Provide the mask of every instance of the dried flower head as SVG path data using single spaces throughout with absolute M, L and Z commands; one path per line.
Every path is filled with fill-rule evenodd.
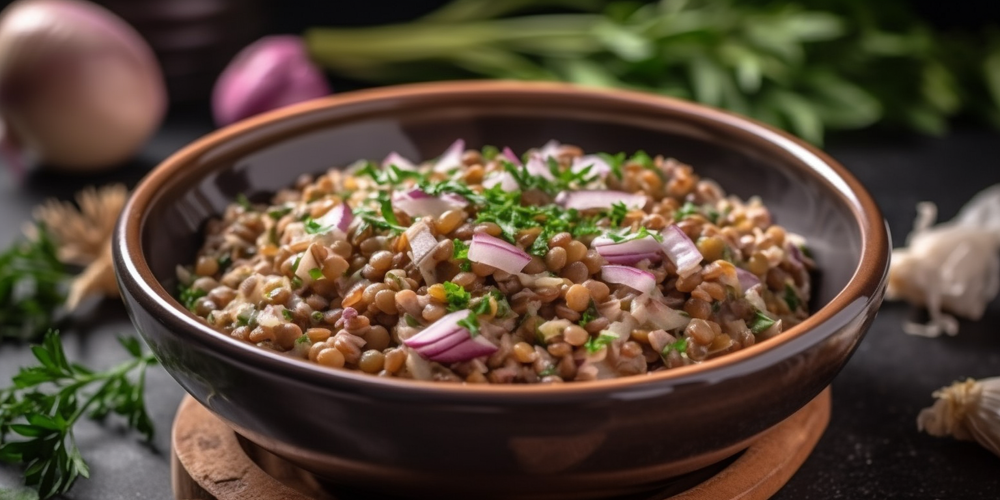
M 128 190 L 120 183 L 99 188 L 87 187 L 76 195 L 76 204 L 50 199 L 35 209 L 34 218 L 48 228 L 57 247 L 58 258 L 64 263 L 87 267 L 84 271 L 73 280 L 66 303 L 68 310 L 74 310 L 85 297 L 99 294 L 116 298 L 119 294 L 111 260 L 111 240 L 114 226 L 128 196 Z M 29 237 L 33 237 L 33 225 L 27 232 Z

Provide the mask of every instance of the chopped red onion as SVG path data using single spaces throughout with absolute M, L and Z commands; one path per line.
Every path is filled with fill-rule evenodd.
M 431 360 L 443 363 L 450 363 L 470 360 L 478 357 L 492 354 L 498 350 L 498 347 L 494 345 L 487 339 L 481 335 L 461 343 L 450 349 L 442 353 L 432 356 Z
M 571 172 L 578 173 L 587 167 L 591 167 L 588 175 L 598 175 L 598 178 L 603 178 L 612 170 L 610 165 L 599 155 L 586 155 L 575 158 L 571 167 Z
M 412 337 L 403 340 L 404 344 L 413 349 L 421 356 L 432 361 L 447 363 L 464 361 L 495 352 L 498 348 L 481 335 L 472 338 L 469 331 L 463 327 L 459 326 L 459 322 L 468 317 L 472 312 L 468 310 L 461 310 L 446 315 Z
M 522 165 L 521 161 L 513 151 L 508 147 L 504 147 L 502 154 L 509 162 L 517 166 L 521 166 Z
M 427 256 L 433 253 L 437 245 L 437 240 L 431 233 L 426 224 L 421 220 L 409 227 L 404 234 L 411 249 L 412 254 L 411 259 L 417 266 L 427 284 L 431 284 L 436 283 L 436 275 L 434 269 L 436 263 L 431 259 L 426 259 Z
M 446 172 L 463 166 L 461 157 L 465 149 L 465 143 L 463 139 L 458 139 L 439 157 L 433 169 L 436 172 Z
M 409 171 L 413 171 L 417 170 L 417 166 L 405 157 L 403 157 L 394 151 L 390 153 L 385 158 L 382 163 L 382 168 L 388 168 L 391 164 L 402 170 Z
M 595 250 L 611 264 L 624 264 L 631 265 L 648 258 L 652 262 L 659 261 L 662 257 L 660 244 L 651 235 L 618 243 L 606 237 L 602 236 L 594 239 L 591 245 Z
M 465 208 L 468 204 L 467 200 L 459 195 L 448 193 L 438 197 L 430 196 L 417 187 L 407 190 L 394 193 L 392 202 L 394 207 L 398 208 L 412 217 L 431 216 L 437 217 L 449 210 Z
M 668 227 L 661 232 L 663 239 L 661 244 L 663 251 L 667 256 L 675 265 L 680 276 L 684 277 L 688 276 L 698 269 L 703 257 L 692 240 L 675 224 Z
M 513 175 L 506 171 L 502 172 L 494 172 L 485 178 L 482 183 L 485 188 L 489 189 L 499 184 L 504 191 L 515 191 L 520 189 L 520 187 Z
M 676 342 L 676 338 L 662 329 L 656 329 L 648 333 L 648 340 L 651 347 L 658 353 L 662 352 L 665 347 L 670 344 Z
M 549 180 L 554 180 L 555 178 L 551 171 L 549 170 L 547 160 L 537 155 L 533 155 L 528 161 L 525 168 L 528 173 L 535 176 L 542 177 Z
M 538 151 L 537 156 L 541 157 L 543 160 L 549 158 L 557 158 L 560 149 L 562 145 L 558 141 L 554 140 L 550 140 Z
M 559 193 L 556 198 L 556 203 L 568 209 L 586 210 L 593 209 L 610 209 L 614 203 L 622 202 L 629 209 L 641 209 L 647 204 L 647 197 L 642 194 L 634 194 L 610 190 L 588 190 L 586 191 L 564 191 Z
M 346 238 L 347 231 L 353 220 L 353 212 L 350 207 L 346 202 L 342 202 L 315 221 L 322 227 L 329 227 L 340 232 L 339 237 Z
M 680 311 L 670 308 L 659 299 L 648 295 L 636 299 L 632 301 L 631 310 L 631 315 L 641 324 L 649 324 L 656 328 L 669 331 L 687 326 L 691 318 Z
M 754 286 L 761 283 L 759 278 L 752 273 L 744 269 L 736 267 L 736 273 L 741 288 L 741 292 L 745 292 Z
M 656 288 L 656 282 L 655 277 L 652 273 L 629 266 L 617 265 L 606 265 L 602 267 L 602 279 L 606 282 L 626 285 L 642 293 L 652 293 Z
M 478 233 L 473 236 L 468 255 L 470 261 L 486 264 L 511 274 L 519 273 L 531 260 L 530 255 L 514 245 L 503 240 L 484 233 Z

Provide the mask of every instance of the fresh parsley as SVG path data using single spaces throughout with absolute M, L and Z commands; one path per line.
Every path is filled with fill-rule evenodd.
M 33 346 L 32 351 L 38 364 L 22 368 L 13 378 L 13 386 L 0 390 L 0 461 L 24 466 L 25 485 L 37 488 L 39 497 L 44 499 L 67 492 L 79 477 L 89 477 L 89 469 L 76 444 L 72 429 L 82 416 L 101 419 L 112 413 L 123 416 L 129 426 L 150 440 L 155 430 L 144 405 L 144 388 L 146 369 L 157 362 L 151 354 L 143 352 L 139 341 L 130 336 L 118 339 L 132 359 L 105 371 L 95 371 L 68 361 L 64 353 L 58 332 L 50 330 L 44 335 L 41 345 Z M 13 440 L 14 435 L 25 439 Z
M 793 312 L 798 310 L 801 304 L 801 302 L 795 290 L 791 285 L 786 283 L 783 297 L 789 308 Z
M 270 209 L 267 213 L 271 218 L 275 220 L 279 220 L 283 217 L 288 214 L 293 210 L 292 207 L 286 206 L 277 207 Z
M 662 358 L 667 358 L 671 352 L 676 352 L 683 356 L 686 356 L 686 352 L 688 345 L 688 339 L 685 337 L 683 337 L 672 343 L 667 345 L 662 349 L 661 354 Z
M 619 201 L 612 204 L 612 208 L 608 216 L 611 227 L 620 227 L 629 210 L 628 209 L 623 202 Z
M 307 217 L 303 222 L 306 233 L 314 235 L 317 234 L 324 234 L 328 232 L 332 229 L 332 226 L 323 226 L 311 217 Z
M 36 235 L 34 239 L 16 243 L 0 254 L 0 337 L 10 337 L 25 340 L 37 338 L 56 323 L 59 312 L 65 301 L 71 276 L 57 257 L 57 249 L 44 225 L 39 224 L 36 228 Z
M 617 335 L 603 330 L 598 337 L 592 337 L 583 345 L 589 353 L 595 353 L 609 345 L 614 341 L 618 339 Z
M 182 285 L 178 285 L 179 295 L 179 301 L 189 310 L 193 312 L 195 309 L 195 304 L 198 299 L 207 295 L 206 291 Z
M 457 322 L 457 325 L 464 328 L 468 330 L 470 337 L 474 338 L 480 334 L 480 325 L 476 313 L 470 312 L 467 317 Z
M 751 324 L 750 329 L 753 334 L 761 334 L 775 324 L 774 320 L 770 318 L 762 312 L 757 310 Z
M 447 308 L 448 312 L 452 312 L 468 308 L 471 296 L 463 287 L 450 281 L 445 281 L 442 285 L 444 288 L 446 296 Z
M 314 280 L 320 280 L 324 278 L 324 276 L 322 270 L 318 268 L 313 268 L 308 271 L 309 276 Z
M 246 195 L 243 193 L 239 193 L 236 197 L 236 201 L 241 208 L 245 211 L 249 212 L 254 210 L 253 206 Z
M 626 158 L 625 152 L 620 152 L 615 155 L 613 155 L 606 153 L 598 153 L 599 156 L 607 162 L 611 169 L 611 173 L 619 180 L 623 179 L 623 168 Z
M 599 314 L 596 308 L 596 305 L 593 299 L 591 299 L 588 306 L 582 314 L 578 324 L 584 327 L 599 316 Z

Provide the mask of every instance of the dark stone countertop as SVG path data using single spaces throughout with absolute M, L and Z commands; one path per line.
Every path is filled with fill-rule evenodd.
M 833 413 L 829 427 L 808 461 L 777 495 L 779 499 L 947 498 L 990 499 L 1000 498 L 1000 459 L 973 443 L 935 438 L 916 432 L 916 413 L 932 403 L 931 392 L 958 379 L 1000 375 L 1000 301 L 995 301 L 978 323 L 962 322 L 959 336 L 933 339 L 904 335 L 900 325 L 920 314 L 904 304 L 886 304 L 855 355 L 833 384 Z M 861 133 L 834 137 L 825 147 L 866 185 L 882 208 L 897 246 L 902 244 L 915 216 L 915 203 L 925 200 L 937 201 L 943 220 L 952 217 L 963 203 L 982 188 L 1000 182 L 1000 172 L 996 160 L 997 132 L 965 127 L 943 138 Z M 103 424 L 85 422 L 78 426 L 77 441 L 91 467 L 91 480 L 79 480 L 66 499 L 170 499 L 169 440 L 172 419 L 184 391 L 159 367 L 152 369 L 147 382 L 147 403 L 158 433 L 149 447 L 113 419 Z M 20 186 L 5 172 L 0 172 L 0 245 L 16 239 L 33 206 L 48 196 L 68 197 L 86 184 L 122 181 L 132 185 L 159 160 L 212 128 L 206 115 L 175 112 L 136 161 L 115 172 L 89 177 L 34 173 Z M 135 332 L 120 304 L 108 300 L 82 311 L 63 335 L 69 357 L 95 367 L 105 367 L 125 357 L 114 337 Z M 8 342 L 0 346 L 0 381 L 5 381 L 32 356 L 26 346 Z M 18 470 L 0 466 L 0 499 L 21 483 Z

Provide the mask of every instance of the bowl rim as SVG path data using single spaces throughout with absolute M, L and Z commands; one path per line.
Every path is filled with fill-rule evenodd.
M 726 368 L 738 366 L 804 337 L 862 299 L 867 304 L 881 296 L 888 270 L 890 248 L 887 229 L 877 204 L 864 187 L 847 169 L 817 148 L 777 128 L 731 112 L 675 98 L 627 90 L 590 88 L 566 83 L 491 80 L 485 81 L 453 81 L 399 85 L 353 91 L 300 103 L 259 115 L 214 131 L 174 153 L 147 174 L 136 187 L 123 209 L 114 233 L 113 258 L 119 285 L 176 333 L 190 333 L 188 339 L 261 370 L 266 362 L 271 374 L 305 378 L 332 388 L 348 384 L 383 391 L 465 398 L 489 398 L 498 396 L 550 398 L 554 395 L 592 395 L 632 387 L 650 388 L 654 384 L 678 385 L 719 379 Z M 799 324 L 773 339 L 707 362 L 654 373 L 578 383 L 552 384 L 464 384 L 379 377 L 351 370 L 335 370 L 288 357 L 229 337 L 211 328 L 184 307 L 155 279 L 143 253 L 142 238 L 149 209 L 157 200 L 166 182 L 214 148 L 270 125 L 326 109 L 353 104 L 419 98 L 423 96 L 491 93 L 557 95 L 603 99 L 658 108 L 752 137 L 748 142 L 758 141 L 781 151 L 801 165 L 800 170 L 818 178 L 847 204 L 861 232 L 861 257 L 848 283 L 828 303 Z M 845 324 L 861 312 L 841 320 Z

